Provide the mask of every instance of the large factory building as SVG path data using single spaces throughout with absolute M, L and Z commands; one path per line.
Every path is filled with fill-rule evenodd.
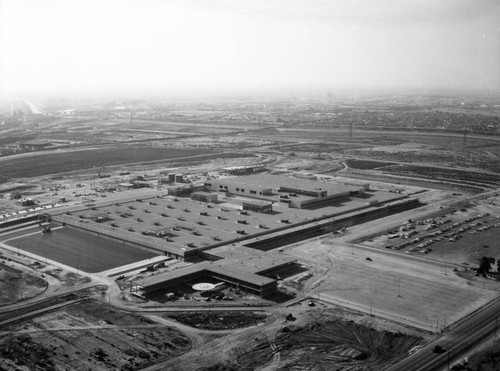
M 263 174 L 227 179 L 221 179 L 211 180 L 204 183 L 205 190 L 215 192 L 222 192 L 227 196 L 241 196 L 275 202 L 289 203 L 289 207 L 298 208 L 317 207 L 334 199 L 342 198 L 362 194 L 370 188 L 368 184 L 362 186 L 356 185 L 350 185 L 339 183 L 326 183 L 313 180 L 283 176 Z

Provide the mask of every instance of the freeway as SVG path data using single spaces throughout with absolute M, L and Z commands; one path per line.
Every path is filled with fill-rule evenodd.
M 500 311 L 500 300 L 496 299 L 487 307 L 482 309 L 463 320 L 460 324 L 436 340 L 432 342 L 417 352 L 398 363 L 386 369 L 386 371 L 433 371 L 449 364 L 450 360 L 457 359 L 469 349 L 486 337 L 497 331 L 497 321 Z M 445 351 L 442 353 L 435 353 L 433 348 L 437 345 L 441 346 Z

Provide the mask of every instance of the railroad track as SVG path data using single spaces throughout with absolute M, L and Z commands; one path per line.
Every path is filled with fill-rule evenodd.
M 13 324 L 30 319 L 34 318 L 49 312 L 55 311 L 64 307 L 70 306 L 78 303 L 82 301 L 83 299 L 78 298 L 55 304 L 44 307 L 43 308 L 35 309 L 35 307 L 40 307 L 40 304 L 34 304 L 28 307 L 20 314 L 16 311 L 9 317 L 0 321 L 0 329 Z

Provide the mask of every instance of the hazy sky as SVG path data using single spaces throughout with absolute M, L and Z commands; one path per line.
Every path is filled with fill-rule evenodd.
M 367 87 L 456 88 L 500 90 L 500 0 L 167 0 L 0 0 L 0 93 L 9 94 L 85 92 L 108 92 L 151 91 L 165 93 L 200 91 L 256 91 L 309 88 L 325 89 Z

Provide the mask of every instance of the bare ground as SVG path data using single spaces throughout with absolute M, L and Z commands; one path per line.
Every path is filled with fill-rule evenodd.
M 41 278 L 28 273 L 27 271 L 17 269 L 5 264 L 0 263 L 0 305 L 4 305 L 36 296 L 44 292 L 47 288 L 47 282 Z
M 134 370 L 182 354 L 191 348 L 191 341 L 179 330 L 140 315 L 130 314 L 113 309 L 97 301 L 91 301 L 41 316 L 30 322 L 26 322 L 10 328 L 8 333 L 0 339 L 0 369 L 8 371 L 21 369 L 34 370 L 59 370 L 63 369 L 84 370 Z

